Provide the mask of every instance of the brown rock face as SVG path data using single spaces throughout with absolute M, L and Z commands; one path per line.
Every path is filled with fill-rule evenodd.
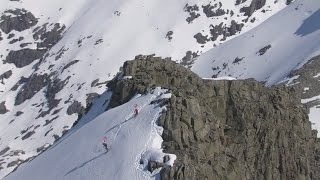
M 171 90 L 173 95 L 167 103 L 167 110 L 159 120 L 159 124 L 164 127 L 163 140 L 163 146 L 166 151 L 178 155 L 173 167 L 164 167 L 161 172 L 161 179 L 206 179 L 210 180 L 221 179 L 237 180 L 242 179 L 254 180 L 259 179 L 265 180 L 282 179 L 312 179 L 314 159 L 314 135 L 311 130 L 311 123 L 309 122 L 306 108 L 301 104 L 296 92 L 283 86 L 279 87 L 268 88 L 253 80 L 229 81 L 217 81 L 203 80 L 189 70 L 171 61 L 151 56 L 137 56 L 136 60 L 126 62 L 123 68 L 123 76 L 130 76 L 134 78 L 111 81 L 108 85 L 114 91 L 110 106 L 114 107 L 128 101 L 134 94 L 148 92 L 152 87 L 160 86 Z

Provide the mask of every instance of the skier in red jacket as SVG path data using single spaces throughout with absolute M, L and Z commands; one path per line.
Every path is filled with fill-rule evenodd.
M 135 118 L 138 114 L 139 113 L 138 106 L 136 103 L 134 106 L 134 116 Z
M 107 138 L 105 135 L 102 139 L 102 144 L 108 153 L 109 149 L 107 143 Z

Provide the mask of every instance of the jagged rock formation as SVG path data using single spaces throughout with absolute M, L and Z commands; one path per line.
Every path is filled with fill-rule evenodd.
M 316 138 L 309 121 L 306 108 L 300 103 L 300 99 L 296 96 L 297 92 L 284 86 L 268 88 L 253 80 L 229 81 L 219 81 L 203 80 L 187 69 L 167 59 L 163 60 L 157 57 L 147 56 L 137 56 L 135 61 L 129 61 L 124 64 L 122 76 L 132 76 L 132 79 L 122 79 L 116 78 L 107 85 L 114 91 L 110 106 L 114 107 L 127 101 L 136 93 L 143 93 L 156 86 L 170 89 L 173 95 L 171 99 L 166 102 L 168 110 L 163 114 L 159 120 L 160 125 L 164 127 L 163 137 L 164 141 L 163 145 L 166 152 L 177 154 L 177 159 L 173 168 L 164 168 L 161 172 L 161 179 L 301 179 L 317 179 L 317 156 L 314 152 Z

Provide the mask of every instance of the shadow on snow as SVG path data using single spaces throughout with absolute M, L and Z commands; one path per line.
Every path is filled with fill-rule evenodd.
M 319 9 L 310 16 L 306 19 L 305 19 L 303 23 L 295 33 L 296 34 L 301 36 L 305 36 L 310 34 L 320 29 L 320 9 Z
M 96 159 L 97 159 L 102 156 L 106 154 L 108 151 L 103 153 L 102 153 L 95 157 L 85 162 L 78 166 L 67 172 L 64 176 L 66 176 L 79 169 L 83 167 L 87 164 L 95 160 Z

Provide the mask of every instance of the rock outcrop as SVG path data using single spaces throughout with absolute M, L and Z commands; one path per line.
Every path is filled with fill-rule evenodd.
M 55 45 L 62 37 L 62 35 L 66 27 L 64 25 L 57 23 L 53 24 L 55 25 L 48 25 L 48 23 L 45 23 L 44 25 L 37 27 L 34 31 L 33 37 L 35 41 L 41 40 L 41 42 L 37 43 L 37 48 L 40 49 L 49 49 Z M 51 30 L 47 30 L 50 29 L 51 28 Z M 53 26 L 51 27 L 49 26 Z
M 27 49 L 22 49 L 15 51 L 14 50 L 10 51 L 5 61 L 7 63 L 14 63 L 17 68 L 21 68 L 30 64 L 36 60 L 42 58 L 46 51 L 45 50 L 37 49 L 33 49 L 25 48 Z
M 266 4 L 266 0 L 253 0 L 250 5 L 251 6 L 245 7 L 243 7 L 240 11 L 245 13 L 246 16 L 250 16 L 257 10 L 261 9 Z
M 164 128 L 163 139 L 163 146 L 166 152 L 178 155 L 173 167 L 164 167 L 161 172 L 161 179 L 236 179 L 271 179 L 315 179 L 318 169 L 315 165 L 317 157 L 314 151 L 316 145 L 315 133 L 311 129 L 311 124 L 308 118 L 307 109 L 300 103 L 300 99 L 294 89 L 290 89 L 284 86 L 268 88 L 253 80 L 227 81 L 219 81 L 203 80 L 187 69 L 167 59 L 149 56 L 137 56 L 135 61 L 128 61 L 124 64 L 123 73 L 107 85 L 114 91 L 110 104 L 110 108 L 117 106 L 126 102 L 137 93 L 144 93 L 157 86 L 172 90 L 172 98 L 167 102 L 167 110 L 161 117 L 158 123 Z M 132 76 L 132 79 L 125 78 L 121 80 L 120 76 Z
M 5 105 L 5 102 L 1 102 L 0 105 L 0 114 L 4 114 L 8 112 L 8 110 Z
M 0 20 L 0 28 L 3 32 L 7 34 L 14 30 L 17 31 L 21 32 L 22 31 L 30 28 L 38 23 L 38 19 L 30 12 L 24 9 L 9 9 L 11 10 L 7 10 L 1 15 Z
M 12 75 L 12 70 L 9 70 L 0 75 L 0 80 L 3 81 L 3 79 L 9 79 Z
M 15 105 L 19 105 L 26 101 L 28 99 L 30 99 L 38 92 L 44 87 L 45 87 L 49 80 L 49 76 L 47 74 L 43 75 L 33 74 L 27 82 L 26 82 L 18 93 L 15 100 Z

